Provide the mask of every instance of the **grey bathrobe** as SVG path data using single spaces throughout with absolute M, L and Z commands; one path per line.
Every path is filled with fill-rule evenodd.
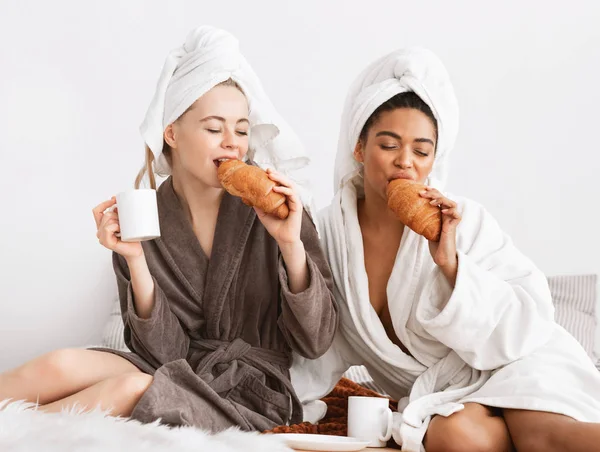
M 289 290 L 285 266 L 276 243 L 257 218 L 254 211 L 237 198 L 225 193 L 220 204 L 211 258 L 205 255 L 169 179 L 158 189 L 158 206 L 162 237 L 142 244 L 155 286 L 154 305 L 150 318 L 142 319 L 136 315 L 129 271 L 125 261 L 119 254 L 113 256 L 125 330 L 125 341 L 132 353 L 112 351 L 130 361 L 142 371 L 154 376 L 153 382 L 133 410 L 132 417 L 146 423 L 160 418 L 163 423 L 174 425 L 192 425 L 215 432 L 233 426 L 246 430 L 267 430 L 277 425 L 302 422 L 302 407 L 290 383 L 291 350 L 313 359 L 324 353 L 332 342 L 337 325 L 337 306 L 332 295 L 332 280 L 329 267 L 320 247 L 316 230 L 308 214 L 304 213 L 301 235 L 307 254 L 310 283 L 305 292 L 294 294 Z

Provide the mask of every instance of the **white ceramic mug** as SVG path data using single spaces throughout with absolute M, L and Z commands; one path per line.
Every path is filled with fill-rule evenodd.
M 136 189 L 120 193 L 116 196 L 120 227 L 120 236 L 122 241 L 127 242 L 139 242 L 154 239 L 160 236 L 160 229 L 157 202 L 156 191 L 152 189 Z
M 393 419 L 392 412 L 389 407 L 389 400 L 385 398 L 373 397 L 350 396 L 348 399 L 348 436 L 369 442 L 368 447 L 385 447 L 392 435 L 392 425 Z

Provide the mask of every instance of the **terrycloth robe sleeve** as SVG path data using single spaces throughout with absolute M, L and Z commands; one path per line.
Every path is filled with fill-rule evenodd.
M 495 220 L 484 208 L 471 201 L 462 201 L 462 221 L 459 226 L 457 243 L 458 255 L 458 270 L 455 287 L 451 287 L 439 268 L 436 267 L 419 299 L 416 316 L 428 333 L 458 353 L 460 357 L 472 367 L 482 370 L 492 370 L 514 361 L 532 352 L 547 342 L 554 328 L 554 310 L 546 278 L 540 270 L 516 248 L 508 236 L 504 234 Z
M 301 240 L 305 246 L 309 276 L 309 285 L 304 291 L 295 294 L 290 291 L 287 273 L 284 262 L 281 255 L 279 261 L 279 278 L 281 287 L 282 299 L 281 313 L 278 321 L 279 327 L 291 348 L 300 355 L 307 358 L 314 359 L 324 354 L 332 343 L 338 324 L 338 308 L 332 292 L 333 288 L 333 281 L 330 268 L 320 245 L 318 234 L 310 216 L 304 211 L 301 230 Z
M 157 369 L 168 362 L 186 358 L 190 341 L 179 320 L 174 313 L 170 310 L 168 301 L 164 293 L 154 278 L 154 305 L 149 318 L 145 319 L 139 317 L 136 312 L 134 302 L 134 297 L 129 269 L 124 258 L 113 252 L 113 265 L 116 276 L 124 328 L 124 340 L 129 349 L 139 355 Z

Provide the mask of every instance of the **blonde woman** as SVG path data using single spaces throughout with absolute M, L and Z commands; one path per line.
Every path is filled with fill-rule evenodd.
M 125 341 L 131 353 L 108 350 L 63 350 L 50 353 L 0 376 L 0 399 L 9 398 L 39 402 L 43 411 L 56 411 L 77 405 L 92 408 L 96 406 L 146 422 L 160 421 L 175 425 L 194 425 L 214 432 L 234 425 L 246 430 L 263 430 L 302 419 L 302 408 L 288 378 L 292 351 L 316 359 L 330 346 L 337 324 L 337 308 L 331 293 L 332 283 L 329 269 L 319 245 L 316 231 L 291 180 L 273 169 L 267 173 L 278 185 L 274 190 L 286 196 L 291 213 L 285 221 L 249 207 L 223 190 L 217 178 L 217 167 L 221 159 L 243 159 L 248 156 L 252 129 L 256 126 L 262 148 L 249 150 L 265 160 L 272 157 L 297 162 L 304 158 L 294 136 L 263 93 L 258 80 L 238 50 L 236 39 L 225 31 L 203 26 L 191 32 L 183 46 L 169 54 L 141 132 L 147 145 L 146 166 L 136 181 L 137 185 L 146 171 L 154 187 L 154 169 L 170 175 L 157 191 L 161 238 L 142 243 L 123 243 L 119 238 L 119 212 L 107 210 L 116 204 L 114 198 L 98 205 L 94 210 L 100 244 L 113 251 L 113 259 L 125 327 Z M 266 116 L 275 124 L 261 121 Z

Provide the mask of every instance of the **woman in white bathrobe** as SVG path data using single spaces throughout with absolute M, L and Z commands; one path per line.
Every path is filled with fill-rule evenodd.
M 401 403 L 394 417 L 393 437 L 403 450 L 452 451 L 491 450 L 600 450 L 600 375 L 579 343 L 554 321 L 552 300 L 545 277 L 515 246 L 485 209 L 473 201 L 443 192 L 446 164 L 458 130 L 458 106 L 447 72 L 435 55 L 423 49 L 405 49 L 391 53 L 366 68 L 350 89 L 343 116 L 335 172 L 336 195 L 331 206 L 319 214 L 320 235 L 333 272 L 342 322 L 330 352 L 315 361 L 296 356 L 291 379 L 305 407 L 305 420 L 316 421 L 323 413 L 317 400 L 330 390 L 350 365 L 364 364 L 376 382 Z M 395 178 L 413 179 L 429 186 L 420 194 L 442 210 L 443 229 L 440 243 L 430 242 L 403 225 L 386 206 L 386 185 Z

